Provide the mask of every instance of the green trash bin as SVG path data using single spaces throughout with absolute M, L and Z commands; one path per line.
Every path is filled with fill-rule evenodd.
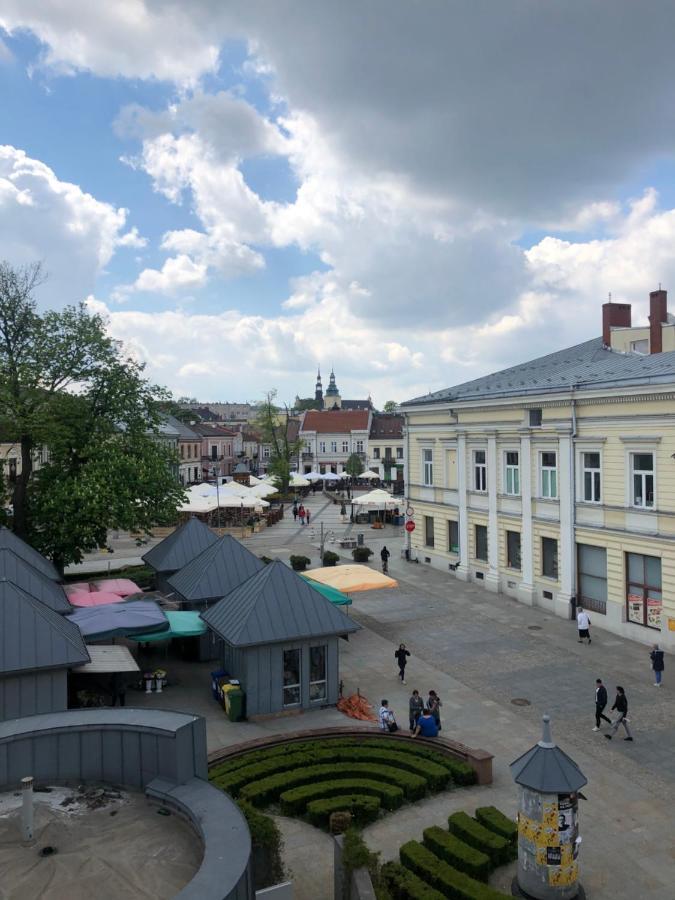
M 234 722 L 243 720 L 245 716 L 245 693 L 240 689 L 234 689 L 224 693 L 224 701 L 225 711 L 229 720 Z

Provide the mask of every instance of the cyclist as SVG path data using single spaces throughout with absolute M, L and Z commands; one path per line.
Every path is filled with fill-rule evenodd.
M 386 547 L 387 546 L 383 546 L 380 554 L 382 563 L 382 570 L 385 575 L 388 571 L 388 560 L 390 556 L 390 553 Z

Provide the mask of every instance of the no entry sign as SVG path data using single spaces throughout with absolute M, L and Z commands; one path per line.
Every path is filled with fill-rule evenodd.
M 414 531 L 416 526 L 414 521 L 410 520 L 405 523 L 405 528 L 407 532 L 412 532 Z

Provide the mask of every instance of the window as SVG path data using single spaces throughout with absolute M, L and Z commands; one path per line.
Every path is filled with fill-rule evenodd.
M 301 700 L 300 674 L 301 660 L 301 649 L 283 650 L 283 690 L 282 699 L 284 707 L 299 705 Z
M 577 544 L 578 593 L 577 603 L 587 609 L 602 614 L 606 614 L 607 594 L 607 575 L 606 548 Z
M 632 623 L 659 630 L 661 626 L 662 587 L 661 574 L 661 558 L 632 553 L 626 553 L 627 589 L 627 620 Z
M 506 536 L 507 562 L 507 567 L 512 569 L 521 570 L 521 536 L 519 532 L 507 531 Z
M 344 453 L 348 453 L 349 451 L 349 442 L 347 441 L 343 441 L 342 444 L 342 452 Z
M 310 673 L 309 694 L 310 702 L 315 701 L 326 700 L 327 695 L 326 688 L 326 661 L 327 649 L 326 645 L 320 645 L 309 648 Z
M 399 459 L 403 459 L 403 447 L 397 447 L 396 450 L 396 458 Z
M 430 547 L 434 547 L 434 518 L 429 516 L 424 516 L 425 542 L 425 546 Z
M 558 543 L 556 539 L 542 537 L 542 576 L 558 580 Z
M 319 452 L 321 453 L 325 453 L 326 451 L 326 442 L 324 441 L 319 441 Z
M 187 448 L 187 458 L 190 459 L 191 457 L 191 449 L 192 449 L 191 445 L 188 445 Z M 183 446 L 184 445 L 181 445 L 181 450 Z
M 180 452 L 181 458 L 185 458 L 185 445 L 181 444 L 180 447 Z
M 364 444 L 363 440 L 357 440 L 356 443 L 356 452 L 359 453 L 363 453 L 364 451 Z
M 200 454 L 199 453 L 199 446 L 200 445 L 196 444 L 194 446 L 194 456 L 195 460 Z M 228 451 L 229 453 L 229 448 Z
M 505 454 L 505 492 L 507 495 L 520 496 L 519 469 L 519 453 L 516 451 L 507 451 Z
M 448 552 L 455 554 L 459 554 L 459 535 L 458 522 L 456 521 L 448 520 Z
M 639 508 L 654 508 L 654 458 L 652 453 L 631 453 L 632 488 L 632 505 Z
M 263 452 L 262 454 L 264 459 L 269 459 L 271 450 L 272 449 L 268 446 L 263 446 Z
M 487 562 L 488 560 L 488 535 L 487 526 L 481 525 L 475 525 L 475 558 Z
M 639 339 L 641 340 L 632 341 L 630 345 L 631 351 L 634 353 L 642 355 L 649 355 L 649 339 Z
M 486 470 L 486 451 L 482 450 L 476 450 L 474 453 L 474 490 L 481 492 L 485 492 L 487 489 Z
M 380 459 L 380 449 L 378 448 L 373 448 L 373 455 L 374 459 Z
M 392 458 L 392 450 L 390 447 L 386 447 L 385 450 L 385 454 L 384 456 L 385 460 L 391 460 Z
M 586 502 L 599 503 L 601 499 L 601 485 L 600 452 L 583 452 L 582 457 L 583 499 Z
M 336 453 L 337 451 L 337 441 L 331 441 L 330 444 L 332 453 Z
M 433 485 L 433 451 L 430 449 L 423 449 L 423 484 L 429 486 Z
M 193 479 L 196 483 L 198 480 L 198 471 L 197 467 L 194 467 L 193 472 Z
M 541 426 L 542 422 L 542 411 L 539 407 L 539 409 L 529 409 L 529 423 L 531 427 L 536 426 Z
M 557 456 L 556 452 L 543 452 L 540 454 L 541 468 L 541 497 L 548 499 L 557 499 L 558 494 L 557 487 Z
M 218 457 L 218 450 L 217 445 L 212 445 L 211 448 L 211 459 L 212 461 L 216 461 Z

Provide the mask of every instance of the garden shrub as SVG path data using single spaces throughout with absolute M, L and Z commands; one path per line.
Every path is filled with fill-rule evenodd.
M 305 556 L 297 555 L 291 555 L 289 559 L 292 569 L 296 571 L 301 571 L 305 570 L 307 566 L 311 563 L 311 559 Z
M 433 826 L 424 830 L 423 835 L 423 844 L 437 856 L 458 870 L 480 881 L 487 881 L 491 866 L 489 857 L 484 853 L 468 845 L 452 834 L 437 826 Z
M 284 791 L 280 796 L 281 812 L 286 815 L 296 815 L 302 813 L 309 802 L 353 793 L 379 797 L 382 807 L 388 810 L 398 809 L 402 804 L 404 797 L 401 788 L 383 782 L 365 778 L 355 778 L 342 780 L 327 780 L 320 783 L 313 783 Z
M 399 852 L 401 863 L 414 873 L 437 889 L 447 898 L 451 900 L 505 900 L 507 895 L 501 893 L 450 866 L 417 841 L 409 841 L 401 847 Z
M 335 812 L 343 811 L 350 812 L 355 823 L 360 826 L 366 825 L 376 820 L 380 811 L 381 803 L 380 798 L 375 796 L 366 796 L 344 794 L 331 798 L 314 800 L 307 803 L 306 812 L 310 823 L 320 828 L 328 828 L 330 816 Z
M 373 549 L 363 546 L 358 546 L 352 549 L 352 553 L 353 559 L 357 562 L 363 563 L 364 562 L 368 562 L 371 555 L 373 555 Z
M 279 883 L 285 879 L 285 873 L 282 858 L 282 843 L 281 834 L 273 819 L 257 810 L 251 804 L 238 800 L 238 805 L 245 817 L 250 831 L 252 847 L 254 852 L 253 859 L 253 869 L 256 891 Z
M 513 846 L 516 856 L 517 852 L 518 827 L 516 822 L 504 814 L 494 806 L 476 808 L 475 817 L 480 824 L 509 841 Z
M 394 861 L 390 861 L 384 864 L 381 869 L 381 878 L 393 900 L 445 900 L 444 895 L 416 875 L 409 869 Z
M 340 559 L 339 555 L 332 551 L 326 550 L 323 555 L 323 561 L 322 559 L 323 566 L 334 566 L 338 563 Z
M 449 831 L 471 846 L 487 854 L 493 865 L 497 866 L 510 861 L 512 852 L 509 841 L 483 826 L 465 812 L 459 811 L 451 815 L 448 820 Z

